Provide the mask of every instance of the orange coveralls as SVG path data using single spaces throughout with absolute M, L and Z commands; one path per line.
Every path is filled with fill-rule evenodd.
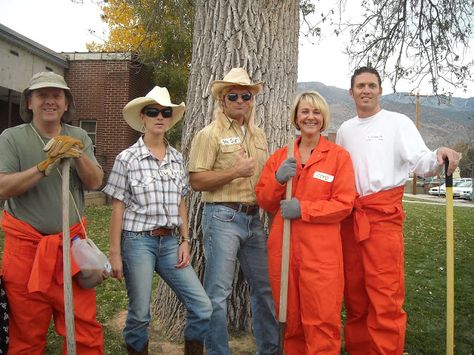
M 66 338 L 63 283 L 63 272 L 62 233 L 44 236 L 28 224 L 3 211 L 2 227 L 5 233 L 5 242 L 2 263 L 2 273 L 9 306 L 9 354 L 40 355 L 45 354 L 46 336 L 53 315 L 56 332 Z M 104 353 L 104 342 L 102 328 L 96 319 L 96 312 L 95 293 L 94 289 L 83 289 L 73 280 L 73 294 L 76 346 L 77 353 L 81 355 L 95 355 Z M 76 235 L 84 236 L 80 223 L 71 227 L 71 238 Z M 79 272 L 79 268 L 71 256 L 72 274 Z M 67 353 L 65 340 L 62 349 L 63 354 Z
M 297 161 L 297 171 L 293 181 L 292 195 L 299 200 L 301 208 L 301 219 L 293 219 L 291 223 L 290 264 L 289 268 L 287 318 L 284 343 L 285 353 L 289 355 L 314 354 L 340 354 L 341 307 L 343 294 L 343 261 L 340 234 L 340 222 L 350 214 L 355 197 L 354 173 L 350 156 L 345 150 L 321 137 L 319 143 L 303 168 L 302 166 L 298 146 L 299 139 L 295 143 L 295 157 Z M 270 282 L 277 313 L 279 312 L 283 221 L 280 211 L 280 200 L 285 199 L 286 184 L 282 185 L 277 181 L 275 175 L 282 162 L 287 159 L 287 147 L 275 152 L 266 163 L 256 189 L 258 203 L 265 210 L 275 215 L 268 240 L 268 253 Z
M 344 330 L 345 340 L 345 349 L 352 355 L 386 354 L 401 355 L 404 349 L 404 337 L 406 325 L 406 314 L 403 310 L 404 294 L 404 260 L 403 223 L 405 216 L 402 207 L 403 186 L 361 197 L 356 200 L 353 214 L 343 222 L 341 231 L 343 244 L 345 282 L 344 301 L 347 313 L 347 319 Z

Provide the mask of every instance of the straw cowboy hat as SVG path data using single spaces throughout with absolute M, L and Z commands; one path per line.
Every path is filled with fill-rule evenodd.
M 258 94 L 262 90 L 263 86 L 263 82 L 255 83 L 251 83 L 250 79 L 247 72 L 242 68 L 232 68 L 225 76 L 223 80 L 216 80 L 211 83 L 211 92 L 214 98 L 218 100 L 221 96 L 223 88 L 234 86 L 240 86 L 247 87 L 250 92 L 254 95 Z
M 44 88 L 58 88 L 64 90 L 68 101 L 68 110 L 63 113 L 62 120 L 63 122 L 70 123 L 76 111 L 74 100 L 70 89 L 67 85 L 63 77 L 53 72 L 38 72 L 30 79 L 29 87 L 22 92 L 20 99 L 20 108 L 19 113 L 24 122 L 31 122 L 33 115 L 32 111 L 28 107 L 28 97 L 33 90 Z
M 172 117 L 169 125 L 168 130 L 176 124 L 183 116 L 185 109 L 185 105 L 183 101 L 178 105 L 171 102 L 168 90 L 164 87 L 155 86 L 146 96 L 137 98 L 129 102 L 123 109 L 123 116 L 127 123 L 134 129 L 140 132 L 143 132 L 143 123 L 140 114 L 144 107 L 154 104 L 158 104 L 164 107 L 171 107 L 173 111 Z

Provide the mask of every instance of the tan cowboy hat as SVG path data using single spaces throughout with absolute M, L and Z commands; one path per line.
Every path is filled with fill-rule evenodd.
M 219 99 L 224 88 L 234 86 L 240 86 L 247 87 L 250 92 L 254 95 L 258 94 L 262 90 L 263 86 L 263 82 L 255 83 L 251 83 L 250 79 L 247 72 L 242 68 L 232 68 L 226 75 L 223 80 L 216 80 L 211 83 L 211 93 L 215 99 Z
M 63 77 L 53 72 L 38 72 L 31 79 L 28 88 L 23 91 L 20 98 L 20 108 L 19 113 L 24 122 L 31 122 L 33 115 L 32 111 L 28 107 L 28 97 L 33 90 L 44 88 L 56 88 L 63 89 L 68 99 L 68 110 L 63 113 L 62 121 L 67 123 L 71 122 L 76 110 L 74 100 L 70 89 L 67 85 Z
M 129 102 L 123 109 L 123 116 L 127 123 L 134 129 L 140 132 L 143 132 L 143 123 L 141 119 L 140 114 L 143 108 L 149 105 L 158 104 L 164 107 L 171 107 L 173 110 L 172 118 L 167 130 L 174 126 L 183 116 L 185 109 L 185 104 L 183 101 L 178 105 L 171 102 L 168 90 L 164 87 L 155 86 L 145 97 L 136 98 Z

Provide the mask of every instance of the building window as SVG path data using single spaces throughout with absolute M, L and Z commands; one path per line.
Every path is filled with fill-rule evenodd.
M 86 131 L 91 139 L 93 144 L 94 150 L 95 152 L 96 142 L 96 131 L 97 121 L 95 120 L 81 120 L 80 123 L 80 127 Z

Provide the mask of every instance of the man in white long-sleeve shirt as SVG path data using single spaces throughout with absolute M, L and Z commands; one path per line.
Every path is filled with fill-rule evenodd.
M 346 352 L 352 354 L 403 354 L 406 325 L 406 314 L 403 309 L 405 293 L 404 273 L 403 223 L 405 216 L 402 207 L 403 188 L 410 172 L 423 176 L 435 176 L 443 165 L 445 158 L 449 160 L 448 174 L 452 173 L 458 164 L 461 155 L 450 148 L 442 147 L 434 151 L 428 149 L 413 122 L 405 115 L 381 109 L 379 100 L 382 92 L 380 75 L 374 68 L 362 67 L 355 71 L 351 79 L 351 88 L 349 92 L 356 105 L 357 116 L 343 123 L 338 131 L 336 141 L 350 153 L 354 167 L 356 188 L 358 193 L 353 214 L 342 226 L 342 234 L 344 258 L 345 286 L 344 301 L 347 313 L 347 319 L 344 330 Z

